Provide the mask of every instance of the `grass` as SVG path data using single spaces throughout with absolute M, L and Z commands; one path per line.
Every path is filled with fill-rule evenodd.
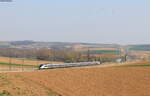
M 8 63 L 0 62 L 0 65 L 4 65 L 15 66 L 21 66 L 34 67 L 38 67 L 35 65 L 28 65 L 20 64 Z
M 9 46 L 5 45 L 7 46 L 4 45 L 1 45 L 0 48 L 9 48 Z
M 146 64 L 142 65 L 128 65 L 116 66 L 114 67 L 150 67 L 150 64 Z
M 4 89 L 2 93 L 0 93 L 0 96 L 12 96 L 9 91 L 5 90 Z

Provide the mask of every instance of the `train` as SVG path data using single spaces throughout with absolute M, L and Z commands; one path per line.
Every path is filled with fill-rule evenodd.
M 97 65 L 102 64 L 98 61 L 93 61 L 95 62 L 82 62 L 70 63 L 56 64 L 42 64 L 39 66 L 39 70 L 46 69 L 50 69 L 63 68 L 73 67 L 77 67 L 88 66 Z

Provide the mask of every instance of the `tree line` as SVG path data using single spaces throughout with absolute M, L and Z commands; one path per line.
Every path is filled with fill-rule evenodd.
M 101 54 L 98 55 L 100 56 L 95 56 L 90 54 L 90 50 L 86 51 L 88 52 L 83 52 L 77 51 L 70 49 L 58 49 L 60 50 L 52 49 L 45 48 L 35 49 L 26 49 L 10 48 L 0 48 L 0 56 L 8 57 L 21 58 L 35 59 L 40 60 L 54 61 L 69 62 L 80 62 L 93 61 L 110 62 L 114 62 L 118 57 L 109 56 L 104 58 L 101 57 Z

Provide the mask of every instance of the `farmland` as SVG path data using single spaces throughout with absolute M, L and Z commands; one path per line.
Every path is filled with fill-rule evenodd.
M 86 45 L 82 44 L 84 45 L 78 45 L 74 46 L 75 50 L 78 51 L 83 52 L 87 52 L 89 49 L 91 55 L 92 54 L 106 54 L 104 53 L 108 54 L 107 53 L 115 54 L 119 54 L 119 52 L 118 48 L 110 47 L 104 47 L 96 45 L 92 44 L 94 45 L 91 44 L 91 45 L 84 44 Z
M 12 58 L 4 57 L 0 57 L 0 71 L 24 71 L 22 70 L 27 71 L 32 71 L 36 69 L 37 69 L 40 64 L 44 64 L 49 63 L 49 64 L 54 63 L 52 64 L 58 63 L 56 64 L 60 64 L 63 62 L 57 62 L 47 61 L 37 60 L 33 60 L 22 58 Z
M 93 50 L 89 52 L 91 53 L 89 54 L 102 54 L 106 53 L 119 54 L 119 50 Z
M 97 66 L 93 67 L 77 68 L 61 69 L 47 70 L 31 72 L 11 73 L 1 73 L 0 76 L 1 83 L 0 86 L 0 93 L 3 94 L 8 94 L 5 96 L 150 96 L 150 91 L 149 93 L 150 87 L 150 73 L 149 75 L 150 68 L 149 66 L 129 67 L 122 65 L 122 67 L 114 67 L 118 65 L 114 65 L 114 66 L 97 67 Z M 137 63 L 127 64 L 128 65 L 146 65 L 150 64 L 150 62 L 141 62 Z M 4 96 L 6 95 L 1 95 Z
M 45 63 L 63 63 L 61 62 L 56 62 L 46 61 L 42 60 L 44 61 L 40 60 L 32 60 L 21 58 L 11 58 L 11 62 L 11 63 L 16 64 L 20 64 L 24 63 L 24 65 L 37 65 Z M 9 63 L 10 62 L 10 58 L 6 57 L 0 57 L 0 62 L 7 63 Z M 23 60 L 24 60 L 24 61 L 23 62 Z
M 133 45 L 135 46 L 130 46 L 129 50 L 144 51 L 150 51 L 150 45 Z

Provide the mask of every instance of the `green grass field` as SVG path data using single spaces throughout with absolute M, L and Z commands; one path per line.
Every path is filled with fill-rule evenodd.
M 119 50 L 92 50 L 91 49 L 90 54 L 102 54 L 106 53 L 119 54 Z
M 116 66 L 114 67 L 150 67 L 150 64 L 146 64 L 142 65 L 128 65 Z
M 142 51 L 150 51 L 150 45 L 137 45 L 133 46 L 130 48 L 129 49 L 129 50 Z

